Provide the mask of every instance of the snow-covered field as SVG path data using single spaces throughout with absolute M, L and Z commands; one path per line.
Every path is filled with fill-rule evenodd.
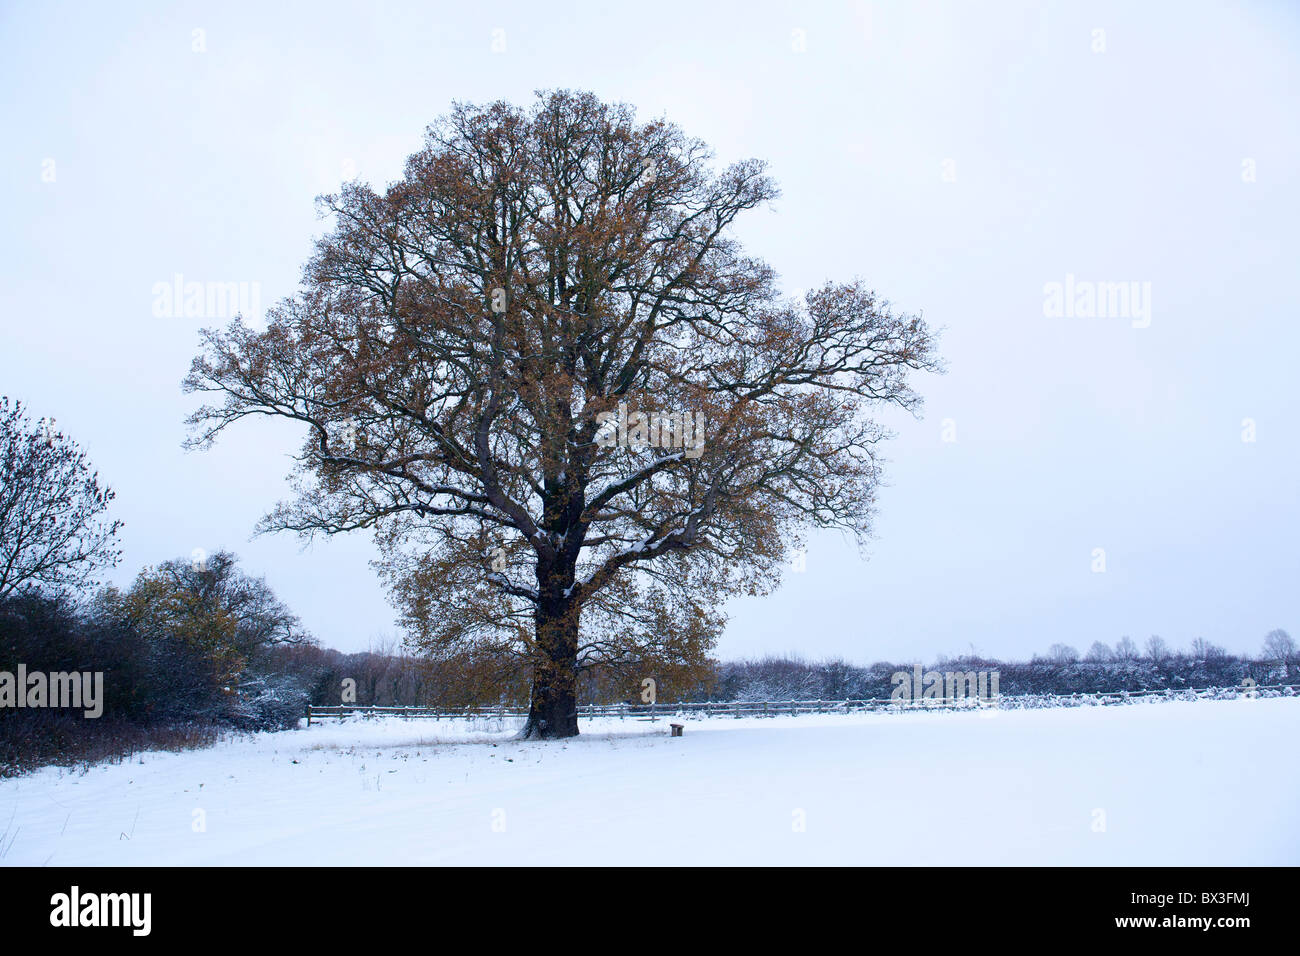
M 150 754 L 83 773 L 52 769 L 0 784 L 0 865 L 195 864 L 836 864 L 1300 864 L 1300 699 L 1263 699 L 981 713 L 909 713 L 687 721 L 685 737 L 669 738 L 666 722 L 602 720 L 585 723 L 578 740 L 543 744 L 512 741 L 513 723 L 398 720 L 337 722 L 292 732 L 231 739 L 207 751 Z

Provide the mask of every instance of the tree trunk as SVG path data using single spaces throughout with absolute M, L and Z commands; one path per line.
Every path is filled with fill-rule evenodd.
M 578 609 L 565 603 L 548 603 L 538 608 L 535 614 L 538 653 L 533 665 L 533 683 L 528 720 L 519 736 L 523 739 L 558 739 L 578 736 L 577 711 L 577 679 Z

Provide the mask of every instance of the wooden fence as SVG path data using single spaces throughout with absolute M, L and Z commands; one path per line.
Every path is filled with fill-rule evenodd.
M 1207 688 L 1169 689 L 1062 695 L 1002 695 L 987 700 L 975 697 L 903 699 L 875 699 L 693 702 L 642 704 L 583 704 L 578 707 L 579 718 L 606 717 L 624 719 L 655 720 L 672 716 L 719 717 L 774 717 L 780 715 L 861 713 L 883 711 L 1003 709 L 1072 706 L 1101 706 L 1156 700 L 1227 699 L 1255 696 L 1293 696 L 1300 688 L 1300 684 Z M 392 717 L 434 719 L 501 719 L 527 716 L 527 708 L 512 706 L 486 706 L 455 708 L 417 706 L 307 705 L 306 714 L 308 724 L 325 719 Z

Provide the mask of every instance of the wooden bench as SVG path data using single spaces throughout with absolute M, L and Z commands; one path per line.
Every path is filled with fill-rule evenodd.
M 680 723 L 670 723 L 671 737 L 678 737 L 683 736 L 684 725 Z

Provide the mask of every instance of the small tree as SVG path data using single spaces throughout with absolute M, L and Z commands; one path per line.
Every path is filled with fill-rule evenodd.
M 180 586 L 166 574 L 154 569 L 144 569 L 126 592 L 110 587 L 103 589 L 95 598 L 96 611 L 106 620 L 128 626 L 148 642 L 156 654 L 170 647 L 183 649 L 190 653 L 186 659 L 201 662 L 203 686 L 214 692 L 221 689 L 230 691 L 246 662 L 236 646 L 235 636 L 237 621 L 226 609 L 205 602 L 197 595 Z M 196 674 L 183 674 L 175 677 L 192 682 Z
M 311 643 L 312 639 L 303 628 L 299 619 L 274 593 L 263 578 L 249 576 L 238 569 L 238 556 L 222 549 L 213 555 L 187 559 L 175 559 L 161 564 L 154 573 L 170 582 L 173 588 L 186 595 L 194 608 L 228 615 L 235 624 L 230 641 L 240 656 L 248 660 L 277 645 Z
M 1115 646 L 1115 658 L 1126 661 L 1138 658 L 1139 652 L 1137 647 L 1130 637 L 1124 636 L 1119 640 Z
M 250 577 L 239 570 L 236 556 L 225 550 L 201 559 L 175 559 L 141 571 L 129 589 L 104 588 L 95 596 L 94 611 L 105 620 L 127 626 L 148 642 L 153 652 L 184 651 L 177 657 L 191 669 L 203 672 L 174 675 L 211 696 L 234 693 L 246 677 L 251 663 L 276 646 L 314 643 L 295 616 L 278 600 L 263 579 Z
M 1194 659 L 1202 661 L 1217 660 L 1227 656 L 1224 648 L 1212 643 L 1201 636 L 1192 641 L 1191 652 Z
M 1146 641 L 1146 652 L 1149 659 L 1155 662 L 1166 660 L 1171 656 L 1167 643 L 1159 636 L 1153 635 Z
M 1114 660 L 1116 656 L 1114 651 L 1107 645 L 1103 642 L 1095 641 L 1091 646 L 1084 659 L 1090 662 L 1106 662 Z
M 96 572 L 116 565 L 121 556 L 114 543 L 122 522 L 106 520 L 103 515 L 115 495 L 108 487 L 101 488 L 85 454 L 47 419 L 33 425 L 21 404 L 0 396 L 0 598 L 25 589 L 65 590 L 91 586 Z
M 1079 655 L 1077 649 L 1072 646 L 1059 643 L 1055 643 L 1050 646 L 1048 651 L 1049 659 L 1054 662 L 1059 663 L 1072 663 L 1078 661 Z
M 1294 660 L 1297 655 L 1296 643 L 1284 629 L 1274 629 L 1267 634 L 1262 649 L 1262 656 L 1264 660 L 1287 662 Z

